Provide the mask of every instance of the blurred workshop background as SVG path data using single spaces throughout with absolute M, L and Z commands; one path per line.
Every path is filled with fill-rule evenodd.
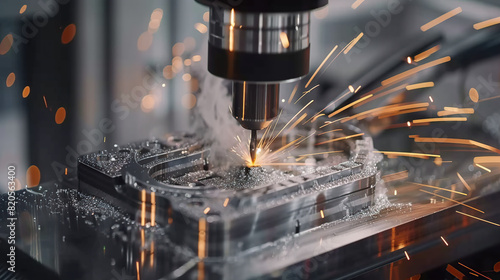
M 129 0 L 42 0 L 34 1 L 4 0 L 0 6 L 0 169 L 6 171 L 8 165 L 15 164 L 20 175 L 32 165 L 39 167 L 42 182 L 58 178 L 66 172 L 75 172 L 77 154 L 110 148 L 114 143 L 125 143 L 164 135 L 169 132 L 192 129 L 192 113 L 202 92 L 202 80 L 206 74 L 206 58 L 208 9 L 192 0 L 135 1 Z M 398 57 L 398 52 L 421 42 L 424 48 L 439 40 L 454 42 L 473 32 L 472 24 L 500 15 L 500 3 L 495 0 L 464 1 L 460 0 L 435 1 L 431 0 L 369 0 L 354 8 L 352 1 L 331 0 L 329 6 L 314 12 L 311 33 L 311 71 L 317 68 L 336 43 L 342 48 L 362 31 L 364 36 L 348 55 L 339 57 L 333 66 L 315 81 L 321 85 L 314 93 L 327 103 L 339 95 L 345 88 L 377 65 L 389 59 L 404 60 L 404 56 Z M 447 92 L 442 104 L 461 103 L 468 94 L 461 89 L 482 86 L 482 92 L 493 96 L 498 90 L 500 78 L 498 71 L 499 59 L 494 57 L 471 66 L 457 74 L 446 78 L 433 88 L 431 92 Z M 497 106 L 485 104 L 481 109 L 483 118 L 476 120 L 480 130 L 487 127 L 491 135 L 499 136 Z M 429 32 L 422 32 L 420 26 L 459 6 L 463 11 L 451 20 L 444 22 Z M 388 136 L 389 141 L 374 142 L 378 147 L 404 145 L 396 138 Z M 282 88 L 283 99 L 289 97 L 293 84 Z M 19 176 L 20 185 L 26 185 L 24 176 Z

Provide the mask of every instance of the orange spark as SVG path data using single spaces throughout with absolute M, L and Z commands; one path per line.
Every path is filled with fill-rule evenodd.
M 491 170 L 479 164 L 474 164 L 478 167 L 481 168 L 486 171 L 489 172 L 491 172 Z
M 403 152 L 385 151 L 375 151 L 375 153 L 381 153 L 387 155 L 402 156 L 409 157 L 413 157 L 418 158 L 427 159 L 430 157 L 438 158 L 441 156 L 439 155 L 431 154 L 417 153 Z
M 145 225 L 146 207 L 146 191 L 144 188 L 141 192 L 141 226 L 143 226 Z
M 467 196 L 468 195 L 464 193 L 444 188 L 442 188 L 430 185 L 422 184 L 414 182 L 409 182 L 409 183 L 425 187 L 432 188 L 444 191 L 446 191 L 458 194 L 465 196 Z
M 441 236 L 442 241 L 444 242 L 446 246 L 449 246 L 448 242 L 442 237 L 444 236 Z
M 320 117 L 326 115 L 323 113 L 319 113 L 321 114 L 316 114 L 309 119 L 309 120 L 304 123 L 308 123 L 306 122 L 311 121 L 311 123 L 314 122 Z
M 378 118 L 381 119 L 394 116 L 406 114 L 417 112 L 425 111 L 429 109 L 427 108 L 418 108 L 416 109 L 406 110 L 389 113 L 387 114 L 379 115 Z
M 488 145 L 472 140 L 467 139 L 445 138 L 433 138 L 417 137 L 413 140 L 416 142 L 427 142 L 438 143 L 457 144 L 468 145 L 472 145 L 500 154 L 500 149 L 498 149 Z
M 226 198 L 223 204 L 223 207 L 227 207 L 227 206 L 229 202 L 229 198 Z
M 465 275 L 457 269 L 449 264 L 448 263 L 446 270 L 447 271 L 451 274 L 458 279 L 465 279 Z
M 201 260 L 203 260 L 206 256 L 206 247 L 207 247 L 206 243 L 207 237 L 206 230 L 207 224 L 206 226 L 206 221 L 204 218 L 200 218 L 199 221 L 198 245 L 198 256 L 199 260 Z M 199 261 L 198 264 L 198 280 L 202 280 L 206 278 L 204 276 L 205 270 L 204 263 L 203 261 Z
M 458 213 L 472 218 L 488 223 L 489 223 L 493 225 L 498 226 L 500 227 L 500 224 L 494 223 L 490 221 L 479 218 L 465 213 L 459 211 L 455 211 Z
M 472 189 L 468 184 L 458 172 L 457 171 L 457 176 L 458 176 L 460 180 L 468 190 L 470 193 L 472 190 Z
M 288 104 L 290 104 L 293 99 L 294 96 L 298 88 L 298 85 L 300 84 L 297 83 L 294 88 L 292 92 L 288 101 Z
M 409 121 L 407 121 L 407 126 L 410 127 L 411 127 L 411 122 Z
M 387 86 L 388 85 L 407 78 L 419 72 L 432 67 L 451 61 L 451 57 L 450 56 L 446 56 L 446 57 L 441 58 L 427 63 L 413 68 L 411 69 L 396 75 L 381 82 L 382 87 L 383 86 Z
M 201 60 L 201 56 L 199 55 L 194 55 L 192 58 L 193 61 L 196 62 L 202 61 Z
M 23 14 L 26 10 L 27 9 L 27 5 L 23 5 L 20 9 L 19 14 Z
M 447 111 L 456 112 L 460 112 L 465 111 L 463 112 L 468 112 L 472 109 L 472 113 L 474 112 L 472 108 L 463 108 L 451 107 L 444 107 L 444 110 Z
M 6 81 L 6 85 L 7 87 L 11 87 L 14 84 L 16 77 L 15 73 L 11 72 L 13 73 L 10 73 L 7 77 Z
M 333 129 L 335 130 L 326 131 L 319 134 L 317 135 L 319 136 L 324 134 L 338 131 L 342 131 L 342 129 Z
M 328 143 L 330 143 L 334 142 L 348 139 L 362 136 L 365 134 L 363 133 L 358 133 L 360 134 L 356 134 L 342 137 L 329 140 L 316 144 L 316 145 L 320 145 Z
M 203 212 L 205 213 L 203 214 L 208 214 L 210 210 L 210 207 L 206 207 L 208 208 L 205 208 Z
M 325 217 L 324 214 L 323 210 L 320 210 L 321 218 L 324 218 Z
M 424 83 L 419 83 L 406 86 L 406 90 L 413 90 L 417 89 L 426 88 L 434 87 L 434 83 L 432 82 L 422 82 Z
M 353 86 L 351 85 L 349 85 L 348 88 L 351 93 L 354 93 L 355 90 Z
M 413 120 L 413 123 L 422 123 L 439 122 L 444 122 L 467 121 L 467 118 L 463 117 L 450 117 L 448 118 L 433 118 L 421 119 Z
M 319 84 L 310 89 L 306 91 L 304 91 L 302 96 L 293 103 L 296 104 L 302 99 L 302 98 L 313 90 L 320 86 Z
M 246 105 L 245 107 L 246 97 L 246 83 L 244 80 L 243 85 L 243 99 L 242 97 L 243 101 L 242 108 L 243 108 L 242 113 L 242 121 L 246 120 L 245 119 L 245 111 Z
M 230 24 L 229 29 L 230 27 L 229 38 L 229 50 L 230 52 L 234 51 L 234 36 L 235 18 L 235 14 L 234 7 L 231 11 L 230 18 Z
M 196 23 L 194 26 L 195 29 L 199 32 L 203 34 L 207 32 L 208 30 L 207 26 L 205 24 L 201 23 Z
M 64 121 L 66 117 L 66 111 L 64 107 L 60 107 L 56 112 L 55 116 L 55 120 L 56 124 L 62 124 Z
M 408 64 L 412 64 L 412 59 L 409 55 L 407 58 L 407 62 Z
M 369 98 L 373 96 L 373 94 L 370 94 L 351 103 L 333 112 L 329 115 L 327 116 L 330 118 L 347 109 Z
M 438 111 L 437 115 L 441 117 L 441 116 L 445 116 L 461 114 L 474 114 L 474 109 L 472 108 L 455 108 L 452 110 L 450 110 L 450 107 L 445 107 L 445 110 L 443 111 Z
M 140 280 L 140 274 L 139 267 L 139 263 L 140 262 L 136 261 L 136 266 L 137 280 Z
M 0 43 L 0 55 L 5 55 L 11 48 L 14 40 L 12 34 L 9 34 L 5 36 Z
M 280 35 L 281 42 L 284 48 L 287 49 L 290 45 L 288 37 L 286 33 L 287 32 L 281 32 Z
M 406 88 L 407 85 L 408 87 L 408 84 L 404 84 L 399 86 L 382 92 L 378 94 L 369 100 L 367 100 L 358 104 L 355 105 L 354 108 L 360 107 L 361 106 L 376 99 L 380 98 L 389 94 L 396 92 L 401 91 Z
M 32 165 L 27 169 L 26 174 L 26 184 L 28 188 L 36 186 L 38 186 L 40 182 L 41 176 L 39 168 L 35 165 Z
M 500 261 L 496 263 L 495 263 L 494 267 L 494 271 L 496 272 L 500 272 Z
M 405 250 L 404 253 L 408 261 L 410 260 L 410 258 L 407 252 Z
M 418 54 L 414 57 L 414 61 L 417 62 L 418 62 L 424 59 L 429 57 L 431 55 L 436 52 L 440 49 L 440 45 L 437 45 L 433 47 L 419 54 Z
M 67 44 L 71 42 L 74 38 L 76 34 L 76 25 L 74 24 L 69 24 L 69 25 L 65 27 L 62 34 L 61 39 L 62 44 Z
M 312 81 L 316 76 L 320 70 L 324 65 L 326 62 L 335 51 L 338 47 L 338 45 L 335 45 L 333 49 L 330 52 L 325 58 L 313 74 L 307 83 L 306 82 L 305 88 L 307 88 L 310 84 Z
M 475 88 L 471 88 L 469 92 L 469 96 L 472 102 L 477 103 L 479 100 L 479 96 L 478 92 Z
M 407 109 L 412 109 L 422 107 L 428 107 L 430 103 L 424 102 L 426 103 L 413 103 L 402 105 L 398 104 L 394 105 L 390 105 L 376 108 L 365 111 L 352 116 L 346 118 L 341 121 L 341 123 L 344 123 L 353 119 L 357 119 L 357 118 L 361 119 L 366 117 L 371 114 L 378 115 L 376 114 L 381 115 L 381 114 L 404 110 Z
M 156 216 L 155 218 L 156 212 L 156 196 L 155 192 L 151 192 L 151 226 L 155 226 L 156 224 L 156 220 L 155 222 Z
M 339 119 L 338 119 L 334 121 L 325 121 L 325 124 L 319 127 L 320 129 L 332 124 L 336 123 L 337 122 L 342 121 L 348 117 L 344 117 Z
M 45 96 L 43 96 L 44 104 L 45 102 L 45 107 L 48 108 L 47 102 Z
M 421 27 L 421 30 L 424 32 L 432 28 L 458 14 L 462 12 L 461 6 L 456 8 L 448 12 L 429 22 Z
M 495 18 L 491 19 L 485 21 L 474 24 L 473 27 L 474 29 L 478 30 L 492 26 L 500 23 L 500 17 Z
M 351 6 L 352 9 L 356 9 L 365 1 L 363 0 L 356 0 Z
M 469 267 L 462 264 L 463 263 L 458 262 L 458 264 L 466 268 L 479 275 L 480 275 L 485 278 L 489 280 L 493 280 L 492 279 L 476 271 Z
M 27 86 L 23 89 L 22 94 L 23 98 L 27 98 L 29 96 L 30 92 L 30 88 L 31 87 Z
M 349 43 L 343 53 L 346 54 L 351 50 L 354 46 L 363 36 L 364 35 L 362 31 L 360 34 Z
M 151 243 L 150 263 L 150 267 L 154 267 L 154 255 L 155 251 L 154 246 L 155 242 L 153 240 Z
M 439 197 L 443 198 L 461 205 L 469 208 L 484 214 L 484 211 L 478 209 L 461 202 L 454 200 L 444 196 L 442 196 L 438 194 L 430 192 L 425 190 L 419 189 L 419 191 L 423 192 Z

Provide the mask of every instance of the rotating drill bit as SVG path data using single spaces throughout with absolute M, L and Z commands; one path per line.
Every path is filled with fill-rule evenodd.
M 255 130 L 251 130 L 251 134 L 250 145 L 250 153 L 252 164 L 255 164 L 256 160 L 257 146 L 257 131 Z
M 257 140 L 258 140 L 257 131 L 266 128 L 278 114 L 279 106 L 279 84 L 259 84 L 244 82 L 233 82 L 233 107 L 232 112 L 235 119 L 239 122 L 242 127 L 251 131 L 250 152 L 252 164 L 256 162 Z

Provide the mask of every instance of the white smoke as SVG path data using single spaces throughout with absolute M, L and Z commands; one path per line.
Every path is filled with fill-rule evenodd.
M 244 162 L 236 156 L 230 149 L 236 145 L 238 141 L 234 138 L 238 135 L 242 141 L 248 137 L 249 132 L 242 128 L 232 116 L 230 111 L 231 103 L 231 94 L 228 89 L 229 82 L 214 76 L 207 71 L 206 68 L 195 69 L 198 74 L 200 81 L 200 87 L 201 93 L 199 94 L 195 114 L 194 126 L 197 134 L 201 133 L 203 138 L 212 142 L 211 149 L 211 157 L 212 163 L 216 162 L 218 166 L 230 163 L 236 161 Z M 200 63 L 202 67 L 206 67 L 206 63 Z

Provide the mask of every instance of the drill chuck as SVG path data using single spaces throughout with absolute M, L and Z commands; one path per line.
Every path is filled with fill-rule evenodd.
M 208 70 L 216 76 L 233 81 L 233 104 L 232 113 L 241 126 L 252 131 L 250 152 L 253 162 L 255 161 L 256 141 L 256 131 L 266 128 L 278 114 L 279 106 L 279 83 L 296 80 L 308 74 L 309 70 L 310 42 L 310 30 L 311 10 L 327 5 L 327 0 L 195 0 L 210 7 L 208 58 Z

